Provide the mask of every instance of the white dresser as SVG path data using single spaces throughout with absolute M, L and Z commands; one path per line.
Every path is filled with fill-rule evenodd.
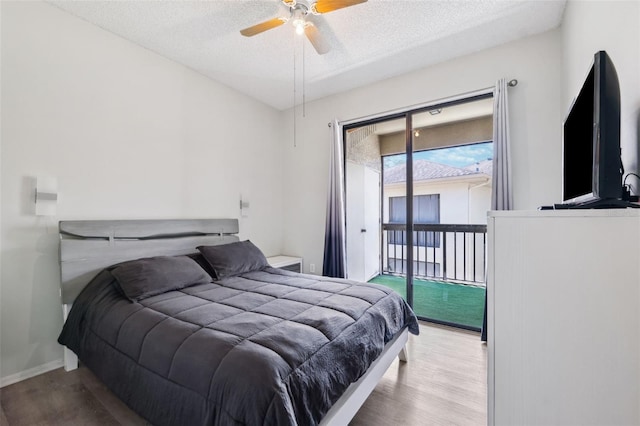
M 640 425 L 640 209 L 620 210 L 591 210 L 490 212 L 488 223 L 489 255 L 488 307 L 489 405 L 489 425 Z

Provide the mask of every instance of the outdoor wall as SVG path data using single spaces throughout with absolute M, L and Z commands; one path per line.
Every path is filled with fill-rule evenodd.
M 366 128 L 360 128 L 353 132 L 348 134 L 345 145 L 345 159 L 354 163 L 364 165 L 372 169 L 379 171 L 381 170 L 381 162 L 380 139 L 378 135 L 374 133 L 366 134 L 365 138 L 358 134 Z
M 419 135 L 413 137 L 413 147 L 414 151 L 418 151 L 464 144 L 489 141 L 493 139 L 493 116 L 472 119 L 423 128 Z M 406 152 L 406 139 L 405 132 L 397 132 L 380 136 L 380 148 L 383 155 L 402 154 Z
M 561 38 L 558 29 L 540 35 L 509 43 L 367 86 L 308 103 L 305 117 L 298 115 L 296 142 L 294 147 L 292 110 L 283 112 L 284 146 L 284 191 L 286 208 L 282 217 L 285 224 L 284 247 L 286 253 L 305 257 L 305 271 L 309 272 L 309 264 L 315 264 L 317 274 L 322 269 L 327 189 L 328 185 L 330 129 L 327 124 L 335 118 L 344 121 L 453 96 L 493 86 L 499 78 L 518 79 L 518 87 L 509 88 L 515 209 L 530 209 L 561 200 L 561 134 L 562 112 Z M 548 159 L 557 158 L 557 162 Z
M 487 213 L 491 208 L 491 195 L 492 188 L 491 184 L 479 183 L 478 184 L 469 186 L 469 223 L 474 224 L 487 224 Z
M 62 325 L 59 281 L 57 220 L 78 219 L 205 218 L 239 217 L 240 194 L 251 203 L 250 216 L 241 220 L 241 237 L 250 238 L 270 256 L 281 252 L 283 231 L 281 113 L 181 66 L 45 3 L 1 1 L 2 142 L 1 185 L 0 384 L 61 364 L 62 350 L 56 341 Z M 52 176 L 58 179 L 57 217 L 44 218 L 34 216 L 32 179 L 37 176 Z
M 487 224 L 487 212 L 490 208 L 491 196 L 491 186 L 473 187 L 486 183 L 486 179 L 476 177 L 475 179 L 433 182 L 425 181 L 414 183 L 414 195 L 440 194 L 440 224 Z M 392 184 L 384 187 L 384 197 L 383 202 L 384 222 L 388 222 L 389 212 L 389 197 L 406 196 L 406 189 L 404 184 Z

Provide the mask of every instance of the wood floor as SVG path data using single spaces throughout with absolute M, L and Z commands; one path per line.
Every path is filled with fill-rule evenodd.
M 355 426 L 396 425 L 486 425 L 486 367 L 487 363 L 486 346 L 480 342 L 479 334 L 421 322 L 421 333 L 418 337 L 411 334 L 408 346 L 409 362 L 405 364 L 395 361 L 351 423 Z M 67 373 L 59 369 L 0 389 L 0 426 L 33 425 L 143 425 L 148 424 L 119 401 L 87 368 L 82 367 L 74 371 Z

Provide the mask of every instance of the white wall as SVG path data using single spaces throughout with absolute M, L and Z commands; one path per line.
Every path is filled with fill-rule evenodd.
M 282 252 L 282 207 L 281 113 L 215 82 L 47 4 L 38 2 L 1 2 L 2 38 L 1 289 L 0 377 L 6 381 L 20 373 L 61 359 L 62 351 L 56 340 L 62 325 L 57 257 L 57 220 L 86 219 L 238 217 L 240 193 L 251 202 L 250 217 L 241 221 L 241 237 L 250 238 L 269 255 Z M 57 177 L 59 188 L 58 217 L 38 218 L 33 215 L 31 178 L 43 175 Z
M 287 133 L 284 151 L 285 204 L 284 221 L 286 228 L 284 239 L 285 252 L 305 257 L 305 270 L 312 263 L 317 265 L 317 272 L 321 272 L 325 220 L 330 130 L 326 124 L 334 118 L 344 121 L 435 100 L 492 86 L 502 77 L 519 79 L 518 87 L 509 89 L 515 206 L 519 209 L 531 209 L 543 204 L 558 202 L 561 196 L 561 140 L 562 104 L 561 43 L 560 31 L 556 30 L 510 43 L 368 86 L 309 103 L 306 107 L 306 117 L 298 116 L 296 142 L 294 147 L 292 111 L 285 112 L 284 128 Z M 548 161 L 555 157 L 559 161 Z
M 577 95 L 591 65 L 595 52 L 605 49 L 615 65 L 619 80 L 621 93 L 621 138 L 622 158 L 626 173 L 631 172 L 639 173 L 640 167 L 638 158 L 640 154 L 639 132 L 640 124 L 640 1 L 568 1 L 561 29 L 564 49 L 563 62 L 563 113 L 567 112 L 573 99 Z M 640 180 L 628 180 L 640 192 Z
M 491 181 L 486 184 L 481 183 L 474 185 L 470 185 L 469 192 L 469 223 L 476 224 L 487 224 L 487 213 L 491 208 L 491 194 L 492 190 Z
M 414 197 L 419 195 L 440 194 L 440 224 L 487 224 L 487 213 L 491 207 L 491 183 L 477 177 L 468 180 L 459 179 L 443 180 L 434 182 L 424 181 L 415 182 L 413 190 Z M 406 190 L 405 183 L 386 185 L 384 189 L 383 211 L 386 223 L 389 216 L 389 197 L 406 196 Z

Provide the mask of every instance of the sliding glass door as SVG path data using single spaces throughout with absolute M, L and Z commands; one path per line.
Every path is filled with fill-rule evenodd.
M 483 315 L 486 235 L 486 213 L 490 206 L 492 153 L 492 101 L 490 95 L 467 101 L 440 105 L 346 128 L 345 132 L 347 237 L 347 270 L 349 278 L 385 285 L 399 292 L 413 308 L 419 317 L 432 321 L 474 329 L 480 329 Z

